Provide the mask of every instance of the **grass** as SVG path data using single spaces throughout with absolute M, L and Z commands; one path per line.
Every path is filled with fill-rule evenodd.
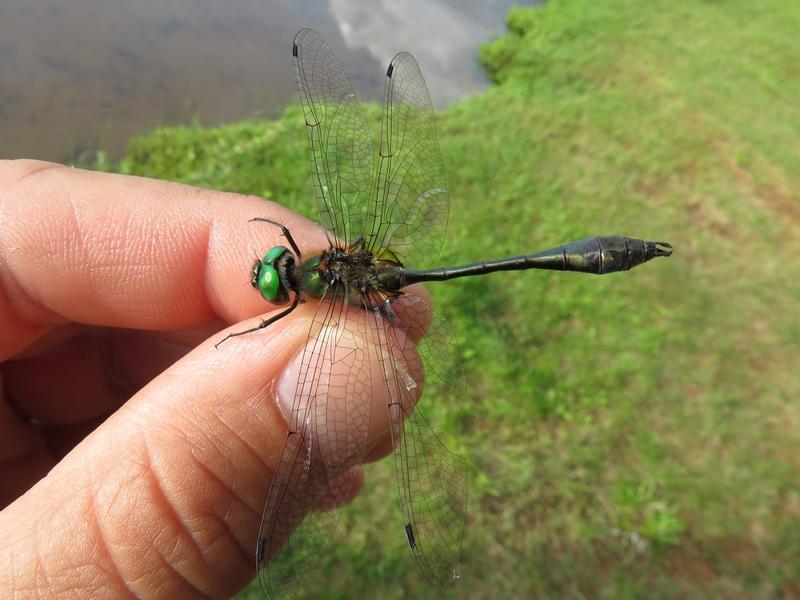
M 617 232 L 674 243 L 675 255 L 626 274 L 603 277 L 533 272 L 430 285 L 437 309 L 449 319 L 460 340 L 470 390 L 464 398 L 427 394 L 423 406 L 451 448 L 467 457 L 470 467 L 470 511 L 461 584 L 445 591 L 430 588 L 407 554 L 389 460 L 369 468 L 364 494 L 346 510 L 331 554 L 324 556 L 308 597 L 717 597 L 800 597 L 800 318 L 800 120 L 800 5 L 782 1 L 551 0 L 545 7 L 513 9 L 508 16 L 509 34 L 481 48 L 480 56 L 495 84 L 486 92 L 450 107 L 439 116 L 439 132 L 453 206 L 443 264 L 522 253 L 593 234 Z M 133 140 L 124 163 L 99 167 L 271 197 L 313 218 L 302 117 L 293 106 L 278 121 L 242 123 L 215 129 L 170 127 Z

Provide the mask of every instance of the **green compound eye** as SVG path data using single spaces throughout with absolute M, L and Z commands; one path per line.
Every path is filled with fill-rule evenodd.
M 270 264 L 262 264 L 258 274 L 257 282 L 258 288 L 263 298 L 271 302 L 275 302 L 279 296 L 280 286 L 279 275 L 275 268 Z

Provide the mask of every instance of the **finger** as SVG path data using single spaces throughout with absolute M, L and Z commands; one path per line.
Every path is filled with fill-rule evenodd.
M 218 317 L 230 323 L 263 311 L 266 305 L 257 293 L 241 284 L 248 279 L 252 246 L 264 251 L 273 245 L 286 244 L 279 228 L 270 225 L 252 226 L 247 221 L 257 215 L 285 223 L 304 252 L 325 246 L 324 232 L 310 222 L 277 205 L 257 199 L 142 178 L 85 171 L 32 161 L 0 161 L 0 323 L 0 360 L 17 353 L 52 328 L 68 322 L 150 330 L 175 330 L 199 326 Z
M 113 412 L 149 381 L 188 352 L 189 347 L 164 340 L 150 332 L 92 328 L 47 351 L 29 358 L 7 361 L 0 365 L 4 378 L 7 396 L 21 416 L 44 425 L 72 425 Z
M 197 336 L 205 337 L 218 329 L 216 321 L 212 327 L 178 332 L 146 332 L 118 329 L 71 327 L 68 340 L 61 334 L 44 337 L 25 353 L 31 357 L 7 361 L 0 364 L 0 371 L 4 377 L 7 396 L 20 416 L 49 426 L 74 425 L 110 414 L 149 381 L 185 354 L 200 341 Z M 416 295 L 405 295 L 394 306 L 410 337 L 419 339 L 430 320 L 430 305 Z M 66 333 L 63 327 L 56 332 Z
M 54 461 L 48 450 L 44 445 L 32 447 L 24 456 L 3 462 L 0 468 L 2 475 L 2 483 L 0 487 L 0 508 L 4 512 L 6 507 L 48 473 L 54 465 Z M 4 587 L 3 578 L 0 575 L 0 591 L 8 591 L 14 588 Z
M 24 590 L 35 585 L 45 596 L 68 591 L 74 595 L 118 595 L 129 592 L 144 597 L 228 596 L 252 579 L 258 526 L 269 483 L 287 436 L 286 424 L 277 405 L 282 372 L 300 355 L 308 333 L 308 323 L 314 307 L 308 303 L 297 308 L 298 318 L 278 321 L 263 333 L 239 337 L 216 350 L 213 345 L 219 335 L 200 346 L 154 380 L 82 442 L 39 483 L 0 514 L 0 590 L 13 583 Z M 386 386 L 373 381 L 371 413 L 386 412 Z M 372 318 L 370 314 L 360 310 L 352 320 Z M 407 365 L 408 371 L 418 372 L 420 365 Z M 334 393 L 327 400 L 342 402 Z
M 65 456 L 86 437 L 90 434 L 111 415 L 106 414 L 73 425 L 45 426 L 40 428 L 41 433 L 50 458 L 53 465 Z
M 21 418 L 16 412 L 5 396 L 2 376 L 0 372 L 0 509 L 3 508 L 47 473 L 54 463 L 45 445 L 41 435 L 32 424 Z
M 393 444 L 391 434 L 388 432 L 377 440 L 365 455 L 362 462 L 367 463 L 375 462 L 391 454 L 393 448 Z
M 362 489 L 364 482 L 364 476 L 363 469 L 359 466 L 355 466 L 348 470 L 340 476 L 331 484 L 331 488 L 326 495 L 316 502 L 314 509 L 316 511 L 328 511 L 341 506 L 353 500 Z
M 48 343 L 44 345 L 48 349 L 30 358 L 7 361 L 0 364 L 5 400 L 0 396 L 0 472 L 5 485 L 2 507 L 26 490 L 140 388 L 190 350 L 201 331 L 158 333 L 121 330 L 91 330 L 72 337 L 53 347 Z M 27 472 L 27 477 L 16 477 L 2 461 L 13 461 L 16 466 L 15 473 Z M 37 440 L 38 446 L 31 448 L 32 440 Z
M 28 419 L 47 425 L 76 424 L 114 411 L 129 398 L 133 390 L 108 368 L 108 341 L 105 335 L 101 340 L 82 335 L 72 339 L 53 350 L 37 357 L 6 362 L 1 365 L 6 387 L 6 392 L 20 415 Z
M 404 289 L 401 297 L 391 305 L 399 320 L 399 325 L 405 332 L 408 337 L 417 342 L 424 337 L 433 319 L 433 310 L 430 294 L 426 288 L 418 283 Z

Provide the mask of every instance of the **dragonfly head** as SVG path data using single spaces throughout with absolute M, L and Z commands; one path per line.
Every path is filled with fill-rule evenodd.
M 274 304 L 281 305 L 288 303 L 291 291 L 296 291 L 291 283 L 293 271 L 295 266 L 295 257 L 288 248 L 281 246 L 275 246 L 269 250 L 261 260 L 256 260 L 253 266 L 251 277 L 251 285 L 259 291 L 264 299 Z

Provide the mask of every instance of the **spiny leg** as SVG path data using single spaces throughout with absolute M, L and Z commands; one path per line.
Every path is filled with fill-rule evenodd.
M 291 313 L 298 305 L 300 301 L 300 294 L 296 293 L 295 294 L 293 301 L 290 307 L 286 310 L 268 319 L 261 322 L 258 326 L 242 331 L 229 334 L 219 342 L 215 344 L 215 348 L 218 348 L 222 343 L 231 338 L 255 332 L 266 327 Z
M 396 324 L 398 320 L 397 314 L 395 312 L 391 307 L 391 300 L 387 298 L 378 310 L 381 314 L 387 317 L 392 324 Z
M 281 229 L 282 233 L 289 243 L 296 254 L 298 260 L 300 260 L 302 255 L 288 228 L 282 224 L 278 222 L 269 219 L 263 218 L 254 218 L 249 220 L 252 222 L 264 222 L 272 224 L 277 226 Z
M 391 305 L 403 295 L 403 291 L 398 291 L 386 297 L 381 303 L 376 305 L 376 311 L 389 319 L 390 323 L 395 324 L 398 322 L 398 317 Z

